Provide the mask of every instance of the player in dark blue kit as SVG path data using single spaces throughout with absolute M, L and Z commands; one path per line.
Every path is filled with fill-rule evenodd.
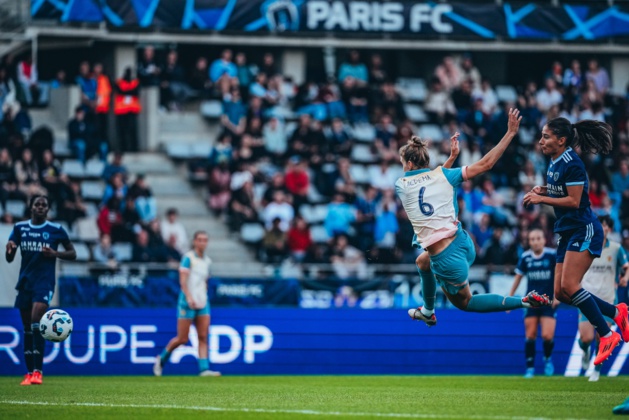
M 541 229 L 532 229 L 527 236 L 530 249 L 524 252 L 519 259 L 516 269 L 516 275 L 510 292 L 510 296 L 514 295 L 523 277 L 527 276 L 527 294 L 532 291 L 552 297 L 554 286 L 554 274 L 556 262 L 556 251 L 551 248 L 546 248 L 544 234 Z M 541 332 L 543 343 L 545 367 L 544 371 L 545 375 L 550 376 L 555 372 L 551 357 L 554 346 L 554 338 L 556 325 L 555 312 L 555 305 L 536 308 L 525 308 L 524 322 L 525 326 L 525 347 L 526 368 L 525 378 L 532 378 L 534 374 L 535 347 L 538 329 L 541 325 Z
M 608 124 L 593 120 L 584 120 L 572 125 L 566 118 L 556 118 L 548 122 L 543 128 L 540 143 L 542 152 L 551 157 L 547 175 L 547 186 L 537 186 L 530 192 L 525 195 L 523 202 L 525 206 L 536 204 L 545 204 L 553 206 L 557 220 L 553 229 L 559 236 L 557 252 L 557 263 L 555 271 L 555 297 L 562 302 L 576 306 L 595 328 L 600 337 L 599 351 L 593 364 L 598 365 L 605 361 L 621 341 L 629 342 L 629 323 L 627 305 L 623 303 L 615 306 L 590 293 L 581 287 L 581 281 L 595 258 L 600 257 L 603 247 L 604 234 L 601 224 L 590 208 L 588 193 L 588 179 L 584 165 L 579 156 L 572 148 L 578 148 L 583 153 L 609 153 L 612 149 L 612 130 Z M 622 335 L 611 331 L 603 316 L 614 319 Z
M 56 259 L 72 260 L 76 259 L 76 252 L 65 230 L 59 225 L 46 220 L 49 209 L 49 199 L 45 196 L 37 195 L 31 198 L 29 207 L 31 214 L 31 220 L 20 222 L 15 224 L 6 247 L 6 260 L 10 263 L 14 260 L 18 246 L 21 251 L 21 262 L 19 278 L 16 288 L 18 293 L 14 306 L 19 309 L 24 328 L 24 357 L 28 372 L 20 385 L 37 385 L 42 384 L 42 370 L 45 346 L 45 341 L 39 330 L 39 321 L 47 310 L 53 295 L 55 284 L 55 273 Z M 59 244 L 63 245 L 65 251 L 57 251 Z

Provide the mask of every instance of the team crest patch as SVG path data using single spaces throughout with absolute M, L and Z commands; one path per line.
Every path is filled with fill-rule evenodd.
M 555 172 L 553 176 L 554 180 L 557 181 L 559 177 L 559 173 L 557 172 Z
M 44 232 L 42 235 L 45 240 L 48 240 L 50 236 L 48 232 Z
M 184 316 L 186 315 L 186 311 L 183 309 L 181 309 L 180 312 L 180 316 Z

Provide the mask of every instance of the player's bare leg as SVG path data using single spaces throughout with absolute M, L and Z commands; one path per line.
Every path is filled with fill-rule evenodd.
M 428 252 L 424 252 L 417 257 L 416 262 L 421 281 L 422 293 L 424 305 L 417 308 L 409 309 L 408 312 L 409 316 L 413 319 L 425 322 L 427 326 L 431 327 L 437 324 L 437 319 L 434 313 L 434 306 L 436 298 L 436 281 L 430 267 L 430 258 Z
M 167 362 L 172 352 L 178 347 L 187 343 L 190 327 L 192 324 L 193 319 L 183 318 L 179 318 L 177 322 L 177 335 L 171 339 L 162 353 L 163 354 L 157 356 L 153 369 L 154 376 L 162 376 L 163 367 Z
M 220 376 L 220 372 L 212 371 L 209 369 L 208 346 L 208 334 L 210 322 L 210 315 L 203 315 L 195 317 L 195 324 L 198 336 L 198 351 L 199 357 L 198 357 L 200 376 Z

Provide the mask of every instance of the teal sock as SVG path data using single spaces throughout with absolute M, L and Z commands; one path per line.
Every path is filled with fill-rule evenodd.
M 473 295 L 468 304 L 466 311 L 483 313 L 490 312 L 498 312 L 521 308 L 523 307 L 522 300 L 520 297 L 507 297 L 496 294 L 480 294 L 478 295 Z
M 436 294 L 436 281 L 434 275 L 431 271 L 426 271 L 418 269 L 421 281 L 422 292 L 424 303 L 423 308 L 429 311 L 433 311 L 435 306 Z
M 160 355 L 161 363 L 162 368 L 168 361 L 171 355 L 171 352 L 170 352 L 165 348 Z
M 205 359 L 198 359 L 198 361 L 199 371 L 202 372 L 208 370 L 209 370 L 209 361 L 206 357 Z

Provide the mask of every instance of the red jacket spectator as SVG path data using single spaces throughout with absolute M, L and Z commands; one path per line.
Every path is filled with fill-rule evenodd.
M 293 225 L 288 232 L 287 239 L 289 249 L 294 258 L 300 261 L 312 245 L 312 240 L 309 228 L 303 218 L 297 217 L 294 221 Z
M 296 162 L 292 159 L 285 178 L 286 187 L 291 194 L 299 196 L 306 196 L 308 192 L 309 184 L 309 178 L 308 174 L 305 170 L 300 164 Z
M 120 211 L 120 202 L 117 198 L 113 198 L 108 201 L 107 205 L 103 207 L 99 213 L 97 220 L 97 225 L 102 236 L 104 234 L 111 235 L 113 226 L 122 226 L 123 222 L 122 215 Z

